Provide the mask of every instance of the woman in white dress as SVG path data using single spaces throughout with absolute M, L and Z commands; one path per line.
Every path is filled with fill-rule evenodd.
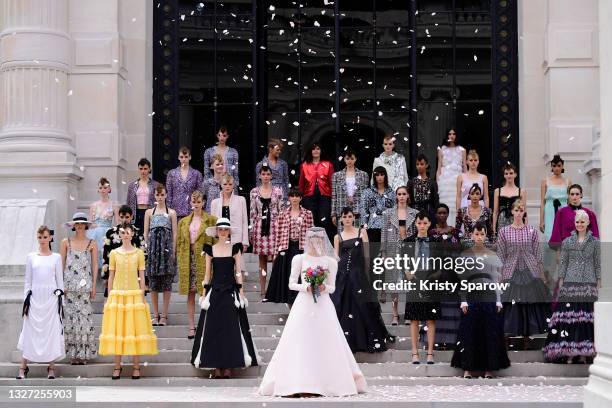
M 458 176 L 456 181 L 457 189 L 456 201 L 457 209 L 460 209 L 466 207 L 470 204 L 469 192 L 474 184 L 478 184 L 482 192 L 482 198 L 480 202 L 480 205 L 490 209 L 489 200 L 488 180 L 487 176 L 478 172 L 479 156 L 476 150 L 471 149 L 467 154 L 467 171 Z
M 17 347 L 22 353 L 22 360 L 17 379 L 25 379 L 29 371 L 28 361 L 50 364 L 47 369 L 49 379 L 55 378 L 54 361 L 65 357 L 65 344 L 61 317 L 63 313 L 62 306 L 62 299 L 64 291 L 62 261 L 60 255 L 51 251 L 49 244 L 52 238 L 49 228 L 45 226 L 40 226 L 37 231 L 39 251 L 28 254 L 26 264 L 24 291 L 23 324 Z
M 438 150 L 438 154 L 436 178 L 438 186 L 439 202 L 446 204 L 449 208 L 449 220 L 455 220 L 456 212 L 457 178 L 462 172 L 466 171 L 466 152 L 464 148 L 457 143 L 457 135 L 454 128 L 449 129 L 441 147 Z
M 366 381 L 351 351 L 337 318 L 335 308 L 329 295 L 334 292 L 337 268 L 337 258 L 323 228 L 313 227 L 306 232 L 305 253 L 293 257 L 289 288 L 299 292 L 291 310 L 277 348 L 267 368 L 258 392 L 263 395 L 288 396 L 340 396 L 353 395 L 366 390 Z M 319 287 L 321 294 L 315 304 L 310 285 L 304 281 L 306 268 L 318 266 L 328 269 L 329 273 L 324 284 Z M 298 283 L 298 278 L 301 274 L 302 283 Z

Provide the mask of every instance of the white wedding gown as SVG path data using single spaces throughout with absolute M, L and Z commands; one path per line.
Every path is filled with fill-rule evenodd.
M 442 163 L 440 176 L 437 181 L 438 185 L 439 198 L 439 202 L 446 204 L 449 208 L 449 215 L 447 219 L 448 225 L 455 226 L 457 209 L 456 206 L 457 184 L 457 177 L 463 173 L 462 162 L 462 153 L 464 148 L 460 146 L 451 147 L 443 146 L 441 148 Z
M 337 267 L 337 261 L 329 257 L 318 257 L 305 254 L 293 257 L 289 284 L 289 288 L 299 292 L 291 310 L 277 348 L 265 372 L 259 391 L 263 395 L 287 396 L 299 393 L 309 393 L 327 396 L 345 396 L 365 392 L 367 385 L 364 377 L 351 351 L 337 318 L 336 311 L 329 294 L 334 292 Z M 315 303 L 311 293 L 307 291 L 309 284 L 305 283 L 298 284 L 298 276 L 310 266 L 322 266 L 330 271 L 325 283 L 326 289 Z

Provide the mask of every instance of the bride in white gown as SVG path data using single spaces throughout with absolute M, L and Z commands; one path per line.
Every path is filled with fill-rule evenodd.
M 337 259 L 323 227 L 312 227 L 307 231 L 304 254 L 293 257 L 289 288 L 298 292 L 276 350 L 266 370 L 258 392 L 263 395 L 288 396 L 310 395 L 335 396 L 353 395 L 366 390 L 366 381 L 350 349 L 336 315 L 336 311 L 329 295 L 334 292 L 337 268 Z M 327 268 L 329 272 L 316 303 L 314 302 L 309 283 L 303 282 L 306 268 L 317 266 Z M 298 283 L 298 278 L 301 274 L 302 283 Z
M 454 225 L 457 210 L 456 206 L 457 186 L 457 177 L 466 171 L 466 152 L 464 148 L 457 144 L 457 135 L 455 129 L 451 128 L 448 132 L 447 137 L 444 141 L 442 146 L 438 149 L 438 165 L 436 175 L 438 185 L 439 201 L 445 204 L 449 207 L 448 223 Z

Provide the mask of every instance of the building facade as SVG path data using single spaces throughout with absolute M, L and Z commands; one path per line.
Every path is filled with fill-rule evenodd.
M 202 149 L 213 144 L 216 127 L 225 123 L 230 129 L 230 143 L 240 147 L 242 169 L 248 169 L 263 156 L 265 139 L 274 136 L 287 140 L 286 158 L 295 165 L 307 143 L 320 138 L 334 155 L 348 145 L 359 147 L 361 166 L 367 170 L 386 133 L 396 134 L 398 149 L 412 160 L 420 151 L 432 157 L 448 126 L 457 126 L 466 146 L 480 149 L 482 163 L 494 186 L 500 184 L 499 165 L 507 160 L 518 163 L 521 187 L 527 190 L 530 222 L 537 223 L 541 180 L 549 171 L 548 161 L 559 152 L 573 181 L 585 186 L 585 201 L 600 215 L 604 241 L 610 233 L 610 175 L 612 164 L 601 152 L 612 146 L 612 123 L 602 114 L 612 101 L 609 74 L 612 70 L 612 56 L 605 46 L 612 37 L 608 22 L 612 16 L 612 5 L 602 0 L 584 0 L 578 8 L 572 0 L 478 0 L 387 2 L 398 6 L 350 7 L 342 2 L 308 1 L 305 10 L 282 8 L 274 3 L 247 1 L 204 2 L 131 0 L 0 0 L 0 198 L 14 200 L 10 217 L 3 206 L 1 218 L 18 219 L 30 199 L 52 200 L 45 217 L 59 232 L 60 223 L 97 198 L 97 180 L 103 176 L 111 179 L 113 200 L 124 201 L 128 182 L 137 177 L 137 161 L 142 157 L 153 158 L 156 178 L 163 179 L 165 170 L 176 165 L 176 151 L 183 143 L 192 147 L 195 167 L 201 166 Z M 595 362 L 587 394 L 594 402 L 611 388 L 612 373 Z M 0 235 L 9 253 L 24 251 L 12 243 L 20 224 L 2 223 Z M 612 345 L 603 342 L 604 327 L 597 325 L 601 359 L 612 358 Z M 602 300 L 612 301 L 610 290 L 602 290 Z M 598 314 L 612 306 L 599 301 Z

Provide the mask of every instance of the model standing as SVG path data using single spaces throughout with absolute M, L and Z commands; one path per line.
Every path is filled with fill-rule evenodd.
M 381 243 L 381 229 L 383 225 L 383 212 L 388 209 L 394 207 L 395 192 L 389 187 L 389 182 L 385 168 L 381 166 L 375 168 L 373 176 L 374 180 L 373 184 L 364 190 L 361 199 L 359 212 L 361 216 L 362 225 L 366 228 L 371 243 Z
M 486 175 L 479 173 L 478 169 L 479 161 L 479 154 L 474 150 L 470 150 L 467 154 L 467 171 L 457 177 L 457 186 L 456 207 L 457 209 L 465 207 L 470 203 L 469 192 L 474 184 L 477 184 L 480 188 L 482 192 L 481 205 L 489 209 L 489 200 L 488 179 Z M 491 230 L 488 234 L 492 234 Z
M 417 288 L 407 292 L 404 321 L 410 323 L 410 332 L 412 347 L 412 364 L 420 364 L 418 352 L 419 332 L 419 328 L 420 321 L 425 321 L 427 329 L 427 364 L 434 364 L 434 359 L 433 350 L 435 341 L 436 321 L 441 315 L 440 310 L 440 303 L 437 298 L 438 297 L 420 289 L 419 280 L 431 280 L 434 275 L 440 271 L 430 270 L 426 267 L 414 271 L 406 272 L 406 277 L 417 282 Z M 409 241 L 414 243 L 412 255 L 416 258 L 421 258 L 426 259 L 434 256 L 434 249 L 430 242 L 428 231 L 431 224 L 429 216 L 426 212 L 420 212 L 416 217 L 415 221 L 416 235 L 408 238 Z
M 382 352 L 387 350 L 387 342 L 394 342 L 395 338 L 389 334 L 381 315 L 381 309 L 366 272 L 369 268 L 369 252 L 367 232 L 363 227 L 355 228 L 354 223 L 354 215 L 350 207 L 345 207 L 341 213 L 341 230 L 334 238 L 335 253 L 339 258 L 335 292 L 330 295 L 335 307 L 340 324 L 350 347 L 353 352 Z
M 202 173 L 190 166 L 191 155 L 190 150 L 186 147 L 180 147 L 178 158 L 180 163 L 178 167 L 169 171 L 166 179 L 167 199 L 167 205 L 175 211 L 179 220 L 191 213 L 191 194 L 195 191 L 201 188 L 203 180 Z
M 214 246 L 204 245 L 204 251 L 206 255 L 205 267 L 206 273 L 203 283 L 205 292 L 194 344 L 192 352 L 191 363 L 197 368 L 214 369 L 214 378 L 231 378 L 231 369 L 258 365 L 257 353 L 251 337 L 246 308 L 248 304 L 244 292 L 242 274 L 240 270 L 241 244 L 230 244 L 230 221 L 225 218 L 219 218 L 214 227 L 207 227 L 206 234 L 213 238 L 217 238 L 218 242 Z
M 256 165 L 255 172 L 259 175 L 261 166 L 266 166 L 270 168 L 272 173 L 272 185 L 280 188 L 283 194 L 283 206 L 287 200 L 289 187 L 288 165 L 286 161 L 280 158 L 284 146 L 281 140 L 275 139 L 269 139 L 267 149 L 268 147 L 268 154 Z M 261 179 L 257 179 L 257 186 L 261 186 Z
M 215 199 L 211 204 L 211 209 L 210 214 L 218 218 L 225 218 L 230 220 L 232 227 L 230 238 L 232 244 L 241 244 L 241 252 L 246 251 L 249 245 L 249 241 L 248 216 L 246 202 L 245 198 L 235 193 L 234 186 L 234 179 L 230 174 L 226 173 L 221 177 L 222 191 L 221 196 Z M 241 267 L 244 271 L 244 261 Z
M 228 131 L 225 126 L 220 126 L 220 127 L 216 135 L 217 141 L 217 145 L 206 149 L 204 153 L 204 178 L 207 179 L 213 177 L 213 171 L 211 166 L 213 162 L 213 156 L 219 154 L 223 160 L 224 168 L 223 172 L 226 172 L 232 175 L 236 189 L 238 189 L 239 183 L 239 168 L 238 170 L 239 156 L 237 150 L 231 147 L 226 144 L 229 137 Z
M 109 258 L 110 252 L 114 249 L 119 248 L 122 244 L 120 233 L 120 229 L 126 224 L 132 224 L 133 214 L 131 207 L 127 205 L 124 205 L 119 208 L 119 224 L 107 231 L 104 244 L 103 253 L 103 262 L 101 278 L 105 281 L 104 284 L 105 290 L 104 297 L 107 297 L 108 293 L 108 287 L 107 287 L 109 272 Z M 134 234 L 132 240 L 132 245 L 136 248 L 142 249 L 144 251 L 143 245 L 144 241 L 141 230 L 134 226 Z
M 499 291 L 488 289 L 471 291 L 461 290 L 461 310 L 462 314 L 457 343 L 450 365 L 464 370 L 464 378 L 472 378 L 474 372 L 483 372 L 484 377 L 488 379 L 493 378 L 493 372 L 510 366 L 504 335 L 502 307 Z M 471 238 L 474 243 L 474 247 L 462 254 L 466 259 L 471 258 L 476 262 L 479 258 L 485 267 L 466 269 L 461 275 L 461 281 L 466 283 L 490 285 L 499 282 L 501 263 L 496 254 L 485 247 L 487 233 L 485 224 L 477 223 L 474 227 Z
M 93 228 L 88 230 L 87 237 L 96 241 L 98 252 L 98 260 L 97 265 L 101 268 L 103 263 L 102 254 L 106 233 L 114 224 L 118 219 L 118 206 L 110 200 L 111 186 L 107 178 L 102 177 L 98 183 L 98 192 L 100 199 L 89 206 L 89 220 L 94 222 Z
M 270 168 L 262 165 L 259 169 L 259 179 L 261 183 L 259 187 L 253 188 L 250 193 L 250 210 L 249 215 L 251 227 L 250 234 L 250 240 L 253 246 L 253 253 L 258 254 L 259 266 L 260 296 L 265 300 L 266 288 L 267 264 L 269 256 L 276 255 L 277 251 L 276 236 L 276 231 L 278 227 L 277 218 L 282 208 L 283 198 L 283 191 L 278 187 L 273 186 L 272 181 L 272 172 Z
M 582 205 L 583 190 L 581 186 L 577 184 L 573 184 L 568 188 L 569 198 L 568 206 L 562 208 L 556 213 L 551 234 L 549 241 L 549 245 L 554 249 L 558 249 L 563 240 L 570 236 L 575 229 L 575 215 L 575 211 L 582 209 L 589 215 L 589 227 L 594 237 L 599 238 L 599 234 L 597 218 L 594 212 Z
M 202 287 L 201 283 L 205 275 L 205 265 L 203 253 L 203 249 L 204 245 L 214 245 L 214 239 L 204 233 L 207 227 L 214 226 L 216 222 L 216 218 L 203 211 L 203 195 L 198 189 L 191 194 L 191 206 L 193 209 L 192 213 L 180 220 L 178 224 L 177 245 L 177 262 L 179 278 L 179 294 L 183 295 L 187 295 L 187 307 L 189 330 L 187 336 L 189 340 L 195 338 L 195 324 L 194 320 L 196 292 L 202 295 Z
M 329 295 L 334 293 L 337 268 L 337 261 L 325 230 L 318 227 L 309 228 L 306 236 L 305 253 L 293 257 L 289 287 L 299 292 L 290 313 L 278 345 L 267 367 L 258 392 L 264 395 L 287 396 L 302 396 L 307 395 L 338 396 L 353 395 L 366 390 L 366 381 L 352 353 L 336 316 L 336 311 Z M 306 272 L 308 268 L 327 270 L 327 275 L 323 284 L 318 287 L 320 294 L 315 304 L 310 284 L 306 282 Z M 301 274 L 302 284 L 298 283 L 298 278 Z
M 589 215 L 583 210 L 577 210 L 575 217 L 575 231 L 562 242 L 558 276 L 560 288 L 558 295 L 558 301 L 548 325 L 549 330 L 546 345 L 543 350 L 547 360 L 551 361 L 572 363 L 577 361 L 586 362 L 595 356 L 594 335 L 594 303 L 597 299 L 598 291 L 601 286 L 601 254 L 600 241 L 588 230 L 589 222 Z
M 411 206 L 419 212 L 424 211 L 434 217 L 436 208 L 439 201 L 438 192 L 438 186 L 435 180 L 431 179 L 428 175 L 429 167 L 429 163 L 427 157 L 422 154 L 418 154 L 416 161 L 417 176 L 411 179 L 408 184 L 408 189 L 409 193 L 412 198 Z
M 541 185 L 540 222 L 540 230 L 544 235 L 546 242 L 550 239 L 556 214 L 558 210 L 567 205 L 568 201 L 568 187 L 572 184 L 568 178 L 563 177 L 564 169 L 564 161 L 557 153 L 550 162 L 552 175 L 542 180 Z
M 276 232 L 277 255 L 274 257 L 272 272 L 266 292 L 265 298 L 268 302 L 292 304 L 297 294 L 295 291 L 291 291 L 288 286 L 292 259 L 297 255 L 303 253 L 306 231 L 313 226 L 313 222 L 312 213 L 300 205 L 302 196 L 298 189 L 294 188 L 289 190 L 289 208 L 283 210 L 279 213 Z
M 537 231 L 531 226 L 527 225 L 523 222 L 525 211 L 524 205 L 519 199 L 512 205 L 513 223 L 499 230 L 497 242 L 497 252 L 503 265 L 502 272 L 502 281 L 509 284 L 508 289 L 504 292 L 502 298 L 504 305 L 504 331 L 508 336 L 523 336 L 525 349 L 529 348 L 529 336 L 546 332 L 547 328 L 546 320 L 550 311 L 550 294 L 545 284 L 542 263 L 542 254 Z
M 454 291 L 447 291 L 442 294 L 440 307 L 441 315 L 436 322 L 436 330 L 435 343 L 439 349 L 447 350 L 455 348 L 456 344 L 459 325 L 461 315 L 459 306 L 460 302 L 458 293 Z M 455 257 L 459 255 L 460 249 L 459 231 L 455 228 L 448 225 L 447 221 L 449 213 L 449 207 L 445 204 L 439 203 L 435 211 L 435 222 L 429 232 L 429 236 L 444 257 Z M 443 269 L 441 272 L 440 281 L 447 282 L 460 282 L 457 273 L 451 269 Z M 422 341 L 425 341 L 424 336 L 422 332 Z
M 222 156 L 218 154 L 214 154 L 212 160 L 212 164 L 213 176 L 204 180 L 202 186 L 202 191 L 204 195 L 205 203 L 204 210 L 210 214 L 212 201 L 219 198 L 222 190 L 221 179 L 224 174 L 224 162 Z M 236 187 L 233 191 L 237 192 Z
M 512 203 L 518 199 L 526 203 L 526 191 L 522 189 L 515 184 L 515 180 L 517 176 L 517 169 L 512 163 L 506 163 L 503 168 L 504 178 L 505 180 L 504 185 L 494 190 L 493 231 L 495 233 L 500 229 L 512 223 L 513 218 L 511 210 Z
M 73 237 L 62 240 L 60 252 L 64 269 L 65 302 L 64 311 L 64 324 L 66 352 L 73 365 L 81 365 L 97 355 L 96 339 L 94 328 L 92 302 L 96 298 L 97 266 L 97 247 L 95 241 L 86 238 L 86 231 L 91 224 L 85 213 L 76 212 L 73 216 L 72 220 L 64 225 L 76 232 Z
M 404 156 L 394 151 L 395 147 L 395 137 L 391 135 L 386 135 L 383 139 L 383 151 L 379 156 L 374 159 L 373 166 L 373 170 L 380 166 L 384 167 L 387 173 L 390 187 L 394 191 L 401 186 L 406 186 L 408 183 L 408 177 L 406 161 Z
M 333 225 L 331 219 L 332 177 L 334 173 L 334 168 L 332 163 L 324 158 L 321 146 L 315 142 L 311 146 L 306 152 L 304 161 L 300 167 L 300 175 L 298 187 L 303 195 L 303 206 L 312 212 L 315 226 L 320 226 L 325 228 L 330 238 L 334 236 Z
M 352 208 L 355 218 L 355 226 L 362 225 L 359 205 L 363 191 L 368 187 L 369 183 L 367 173 L 355 167 L 356 157 L 355 152 L 348 148 L 344 153 L 345 168 L 335 173 L 332 178 L 332 207 L 331 211 L 333 224 L 338 227 L 338 219 L 340 215 L 340 211 L 347 206 Z
M 458 210 L 456 220 L 456 228 L 462 233 L 465 238 L 470 238 L 474 226 L 477 222 L 481 222 L 485 224 L 490 238 L 492 237 L 492 213 L 490 209 L 482 205 L 482 188 L 475 182 L 469 190 L 468 195 L 470 200 L 468 205 Z
M 99 355 L 114 355 L 114 366 L 112 376 L 112 380 L 119 380 L 122 371 L 121 360 L 123 355 L 133 355 L 132 379 L 140 379 L 139 355 L 158 355 L 157 338 L 152 329 L 149 305 L 145 300 L 144 293 L 145 288 L 144 284 L 145 264 L 144 254 L 142 250 L 135 248 L 131 244 L 134 232 L 133 226 L 126 224 L 120 231 L 122 242 L 121 247 L 111 251 L 109 268 L 110 272 L 109 282 L 110 292 L 104 308 L 101 333 L 99 337 Z
M 141 158 L 138 163 L 139 179 L 128 184 L 127 205 L 131 208 L 134 224 L 141 233 L 144 229 L 144 215 L 147 209 L 154 207 L 155 203 L 154 191 L 158 183 L 150 178 L 151 168 L 151 164 L 149 160 L 145 158 Z
M 437 165 L 436 178 L 439 189 L 439 201 L 449 206 L 449 218 L 453 223 L 458 209 L 456 205 L 457 189 L 457 177 L 467 170 L 466 163 L 466 152 L 464 148 L 458 144 L 458 137 L 455 129 L 451 128 L 448 131 L 437 154 Z
M 146 274 L 148 279 L 154 316 L 153 325 L 165 326 L 167 323 L 168 313 L 173 281 L 176 274 L 176 262 L 177 220 L 176 213 L 173 209 L 169 209 L 166 204 L 166 188 L 160 184 L 155 191 L 156 206 L 145 213 L 145 225 L 144 236 L 147 241 L 148 257 L 146 267 Z M 163 292 L 163 313 L 159 314 L 158 303 L 158 296 L 159 292 Z
M 414 222 L 418 213 L 415 209 L 409 207 L 410 201 L 410 197 L 407 187 L 399 187 L 396 191 L 395 207 L 390 208 L 383 211 L 381 219 L 381 239 L 379 240 L 382 254 L 387 257 L 392 257 L 403 254 L 403 241 L 416 233 Z M 392 325 L 398 325 L 399 318 L 398 305 L 399 298 L 397 293 L 393 293 L 392 298 Z M 399 271 L 390 271 L 393 276 L 387 276 L 387 280 L 394 282 L 399 282 L 403 277 L 403 273 Z M 380 290 L 381 302 L 386 302 L 386 293 Z
M 17 346 L 22 354 L 21 365 L 16 379 L 23 379 L 27 377 L 29 370 L 28 361 L 33 362 L 48 363 L 47 371 L 49 380 L 55 378 L 55 367 L 54 362 L 65 357 L 65 346 L 62 320 L 63 288 L 64 290 L 61 255 L 51 252 L 50 243 L 52 236 L 47 226 L 40 226 L 37 230 L 38 251 L 30 254 L 26 257 L 24 291 L 23 324 Z

